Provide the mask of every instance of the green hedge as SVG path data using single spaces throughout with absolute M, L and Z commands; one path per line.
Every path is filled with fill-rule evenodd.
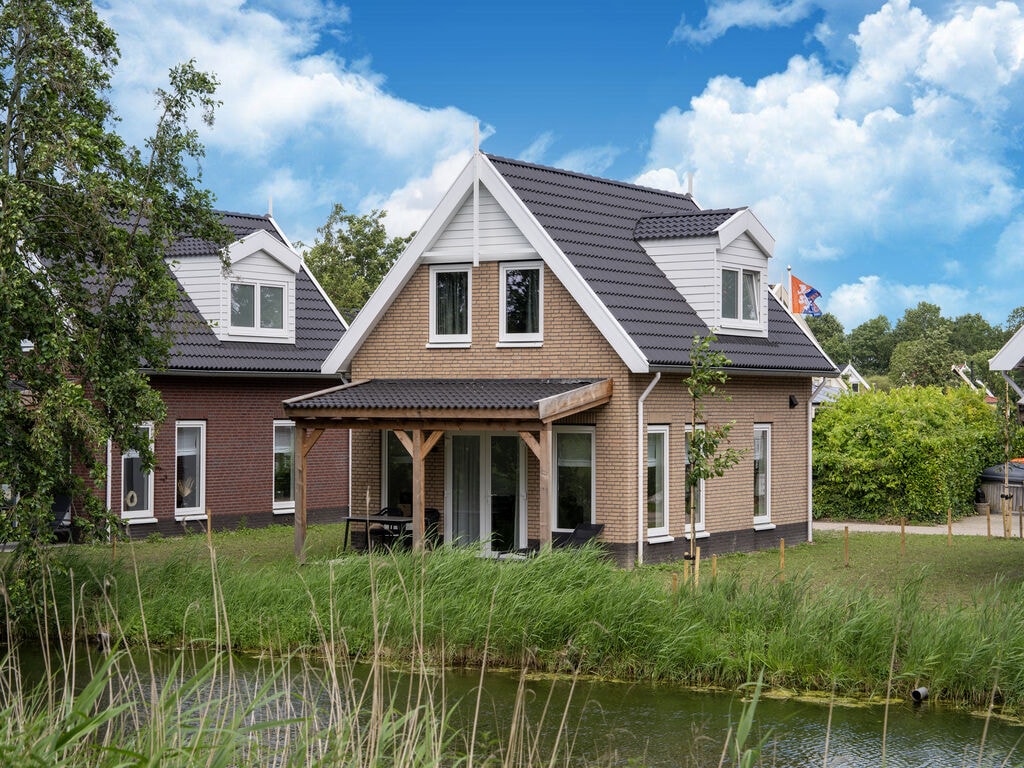
M 974 494 L 979 473 L 987 466 L 1003 461 L 1002 425 L 994 408 L 986 404 L 982 395 L 964 388 L 945 391 L 937 387 L 904 387 L 885 392 L 873 391 L 843 396 L 819 410 L 813 424 L 814 515 L 873 520 L 906 517 L 909 522 L 931 523 L 944 521 L 948 507 L 958 516 L 973 510 Z

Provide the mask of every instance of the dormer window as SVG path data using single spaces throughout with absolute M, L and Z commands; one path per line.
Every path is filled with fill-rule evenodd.
M 543 340 L 543 320 L 542 316 L 543 296 L 543 262 L 519 262 L 501 265 L 501 296 L 499 341 L 515 344 L 520 343 L 536 344 Z
M 230 322 L 232 331 L 284 332 L 285 328 L 285 286 L 281 284 L 235 282 L 231 284 L 230 313 Z
M 466 266 L 433 266 L 430 271 L 430 342 L 434 344 L 451 345 L 468 345 L 471 341 L 471 280 L 470 269 Z
M 721 285 L 721 315 L 724 321 L 729 319 L 750 322 L 757 322 L 759 318 L 758 308 L 760 303 L 760 273 L 755 271 L 743 270 L 723 269 Z

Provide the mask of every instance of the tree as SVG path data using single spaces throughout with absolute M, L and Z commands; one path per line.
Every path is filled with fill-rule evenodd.
M 949 385 L 959 380 L 952 371 L 952 365 L 963 361 L 963 353 L 953 349 L 948 340 L 948 332 L 934 331 L 921 338 L 900 342 L 892 352 L 889 371 L 889 377 L 895 385 L 938 386 Z
M 963 352 L 969 357 L 983 350 L 999 349 L 1008 337 L 1000 328 L 992 326 L 978 313 L 960 315 L 953 320 L 949 340 L 952 347 Z
M 305 261 L 331 300 L 347 321 L 351 321 L 366 302 L 413 236 L 388 238 L 382 221 L 387 212 L 375 209 L 366 215 L 348 214 L 340 203 L 335 205 L 325 224 L 318 229 L 318 238 L 305 256 Z
M 158 368 L 167 358 L 179 292 L 163 258 L 168 243 L 187 234 L 225 244 L 227 239 L 212 209 L 212 195 L 199 187 L 202 146 L 187 119 L 197 110 L 208 125 L 213 120 L 215 79 L 197 70 L 192 62 L 171 70 L 169 88 L 155 93 L 159 114 L 156 130 L 143 149 L 128 146 L 112 128 L 116 118 L 106 94 L 118 53 L 115 36 L 87 0 L 11 0 L 0 6 L 0 279 L 4 299 L 0 314 L 0 354 L 5 378 L 0 386 L 0 475 L 11 504 L 0 523 L 0 539 L 18 540 L 23 562 L 33 563 L 49 530 L 52 497 L 68 493 L 84 503 L 85 517 L 104 525 L 106 510 L 81 477 L 86 473 L 95 487 L 103 486 L 107 440 L 139 451 L 149 467 L 153 457 L 137 426 L 146 421 L 159 422 L 164 412 L 162 402 L 139 367 Z
M 841 366 L 850 361 L 852 357 L 850 345 L 841 322 L 831 313 L 825 313 L 819 317 L 810 316 L 806 318 L 809 327 L 822 348 L 837 365 Z
M 892 332 L 893 348 L 901 342 L 918 340 L 936 332 L 950 332 L 952 323 L 949 319 L 942 317 L 940 307 L 934 304 L 922 301 L 915 307 L 906 309 L 903 316 L 896 324 Z
M 721 444 L 727 440 L 734 422 L 715 425 L 705 422 L 704 399 L 720 395 L 719 388 L 729 380 L 724 368 L 732 363 L 721 353 L 711 348 L 717 338 L 712 334 L 704 337 L 695 336 L 691 344 L 690 361 L 690 372 L 685 381 L 685 386 L 691 398 L 691 424 L 693 428 L 688 437 L 686 488 L 685 495 L 686 518 L 689 522 L 691 532 L 694 532 L 693 504 L 696 490 L 702 481 L 721 476 L 741 460 L 744 451 L 732 448 L 722 448 Z M 694 557 L 696 536 L 691 535 L 690 540 L 691 551 L 689 556 Z
M 892 327 L 887 317 L 881 314 L 855 328 L 848 334 L 853 363 L 863 375 L 879 375 L 888 373 L 890 356 L 893 349 Z
M 1006 323 L 1006 331 L 1008 335 L 1012 335 L 1014 333 L 1022 326 L 1024 326 L 1024 306 L 1018 306 L 1009 313 Z

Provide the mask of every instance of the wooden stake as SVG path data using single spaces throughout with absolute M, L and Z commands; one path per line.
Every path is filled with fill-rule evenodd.
M 678 572 L 672 572 L 672 592 L 674 596 L 678 591 Z
M 697 587 L 699 586 L 700 560 L 700 548 L 699 546 L 695 548 L 694 571 L 694 586 Z
M 212 550 L 212 511 L 208 506 L 206 510 L 207 524 L 207 533 L 208 545 Z
M 689 584 L 690 580 L 691 565 L 691 561 L 687 560 L 684 560 L 683 567 L 683 580 L 685 584 Z
M 713 582 L 717 577 L 717 555 L 713 554 L 711 558 L 711 576 Z
M 785 542 L 784 538 L 780 538 L 779 543 L 780 565 L 780 580 L 784 580 L 785 562 Z
M 987 538 L 991 539 L 992 534 L 991 527 L 991 504 L 986 505 L 987 513 L 986 511 L 987 533 Z
M 952 512 L 951 508 L 947 508 L 947 546 L 950 547 L 952 546 Z
M 906 532 L 905 533 L 906 523 L 906 518 L 901 516 L 901 522 L 900 526 L 901 530 L 901 556 L 905 556 Z
M 844 568 L 850 568 L 849 555 L 849 525 L 844 526 Z

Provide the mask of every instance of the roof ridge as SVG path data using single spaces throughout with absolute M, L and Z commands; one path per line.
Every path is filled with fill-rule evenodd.
M 639 220 L 660 219 L 682 217 L 694 217 L 706 215 L 713 215 L 732 214 L 747 209 L 747 205 L 735 208 L 701 209 L 690 211 L 682 211 L 674 213 L 662 214 L 652 214 L 639 217 Z
M 578 178 L 591 180 L 618 187 L 641 190 L 669 197 L 675 200 L 684 200 L 692 204 L 697 205 L 689 193 L 679 193 L 666 190 L 574 171 L 501 156 L 488 153 L 484 153 L 486 157 L 493 161 L 503 162 L 524 167 L 536 169 Z

